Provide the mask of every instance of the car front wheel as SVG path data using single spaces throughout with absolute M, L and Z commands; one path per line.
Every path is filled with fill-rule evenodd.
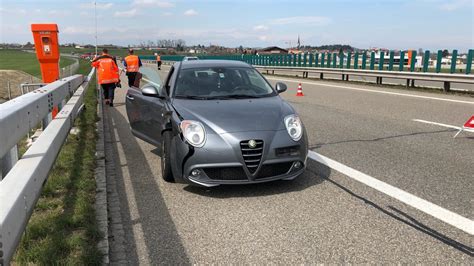
M 161 170 L 162 178 L 167 182 L 174 182 L 174 179 L 171 167 L 170 156 L 171 131 L 165 131 L 163 134 L 162 138 L 161 147 L 162 151 L 161 162 Z

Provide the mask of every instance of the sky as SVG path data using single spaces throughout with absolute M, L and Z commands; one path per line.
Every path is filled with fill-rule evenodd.
M 193 0 L 97 0 L 98 44 L 134 45 L 147 40 L 155 41 L 159 39 L 184 39 L 187 45 L 212 44 L 230 47 L 256 47 L 279 46 L 285 48 L 295 46 L 299 35 L 302 45 L 347 44 L 360 48 L 381 47 L 391 49 L 458 49 L 462 51 L 474 48 L 474 0 L 310 0 L 306 1 L 270 0 Z M 0 42 L 17 43 L 33 42 L 29 24 L 36 23 L 57 23 L 60 31 L 59 39 L 61 43 L 95 44 L 95 37 L 94 1 L 60 0 L 0 0 L 0 17 L 1 29 Z

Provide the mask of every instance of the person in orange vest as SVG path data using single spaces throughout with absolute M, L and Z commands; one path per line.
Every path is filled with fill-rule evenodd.
M 131 49 L 129 49 L 129 55 L 123 59 L 123 65 L 125 66 L 126 70 L 126 74 L 128 78 L 128 84 L 130 88 L 134 85 L 137 74 L 139 72 L 139 68 L 143 65 L 140 59 L 137 55 L 134 55 L 134 51 Z
M 162 65 L 161 56 L 157 53 L 155 53 L 156 57 L 156 58 L 158 69 L 159 71 L 161 68 L 161 63 Z
M 97 73 L 98 81 L 102 88 L 103 95 L 105 100 L 105 104 L 109 105 L 113 108 L 114 92 L 117 85 L 120 81 L 119 76 L 119 69 L 116 62 L 115 58 L 108 54 L 108 50 L 104 48 L 101 55 L 95 58 L 92 62 L 91 66 L 97 69 Z

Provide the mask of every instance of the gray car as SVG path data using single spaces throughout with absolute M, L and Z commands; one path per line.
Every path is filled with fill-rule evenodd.
M 286 90 L 286 85 L 278 82 L 274 89 L 265 78 L 251 66 L 243 62 L 222 60 L 200 60 L 196 61 L 177 62 L 172 66 L 166 79 L 162 85 L 156 73 L 145 73 L 141 88 L 129 88 L 126 97 L 126 109 L 133 134 L 137 137 L 161 148 L 161 171 L 164 180 L 190 183 L 208 187 L 224 184 L 244 184 L 264 182 L 276 180 L 291 180 L 302 174 L 305 170 L 308 151 L 307 136 L 302 122 L 291 105 L 278 95 Z

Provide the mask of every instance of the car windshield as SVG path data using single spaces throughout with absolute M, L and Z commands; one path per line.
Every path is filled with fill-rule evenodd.
M 212 67 L 210 68 L 204 68 L 182 69 L 179 74 L 175 88 L 174 97 L 179 98 L 198 99 L 202 100 L 211 99 L 224 99 L 247 98 L 257 98 L 277 95 L 268 83 L 255 69 L 240 67 Z

